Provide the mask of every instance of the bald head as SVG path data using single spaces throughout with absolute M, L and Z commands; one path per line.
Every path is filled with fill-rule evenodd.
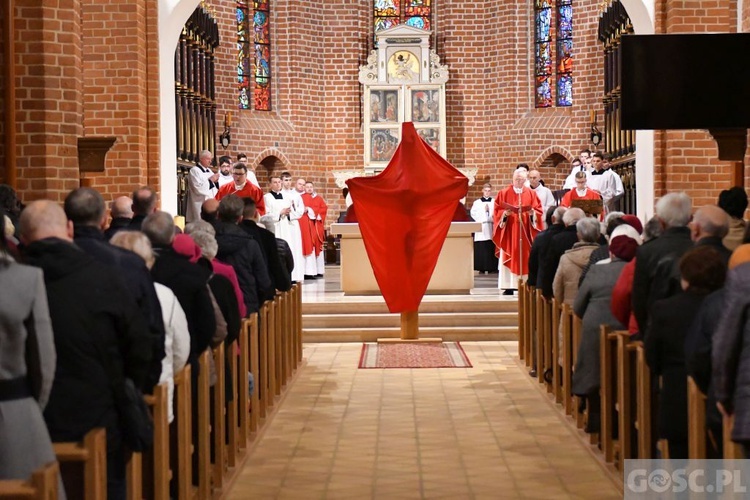
M 133 212 L 132 208 L 133 202 L 131 198 L 127 196 L 121 196 L 112 201 L 110 207 L 110 214 L 112 218 L 133 218 Z
M 708 205 L 698 209 L 694 215 L 690 224 L 692 240 L 697 241 L 706 237 L 714 237 L 723 238 L 728 233 L 729 225 L 729 217 L 724 210 L 715 205 Z
M 203 202 L 201 209 L 201 219 L 205 221 L 213 221 L 217 220 L 218 216 L 219 201 L 213 198 L 210 198 Z
M 27 244 L 46 238 L 58 238 L 72 242 L 73 230 L 73 223 L 69 222 L 63 209 L 57 203 L 47 200 L 39 200 L 31 203 L 24 209 L 20 216 L 21 236 L 22 241 Z

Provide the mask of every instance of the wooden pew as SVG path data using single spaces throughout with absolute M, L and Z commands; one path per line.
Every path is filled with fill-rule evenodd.
M 637 441 L 638 449 L 638 458 L 643 459 L 647 459 L 654 458 L 653 447 L 653 425 L 654 417 L 652 409 L 652 391 L 651 372 L 646 359 L 646 354 L 645 347 L 642 341 L 630 342 L 635 346 L 636 356 L 636 398 L 637 402 L 636 417 L 636 422 L 635 426 L 638 433 Z
M 611 327 L 601 324 L 600 352 L 601 396 L 601 438 L 602 450 L 606 462 L 611 464 L 614 460 L 615 450 L 618 444 L 612 437 L 615 426 L 614 417 L 617 399 L 617 342 L 618 334 L 612 331 Z
M 209 357 L 211 353 L 210 349 L 206 349 L 199 357 L 199 369 L 197 395 L 197 405 L 198 415 L 197 422 L 193 423 L 197 426 L 197 450 L 194 450 L 194 454 L 197 453 L 198 481 L 198 498 L 205 499 L 209 498 L 211 494 L 211 476 L 210 443 L 211 430 L 210 419 L 210 366 Z
M 552 350 L 552 358 L 551 362 L 552 376 L 552 390 L 557 404 L 563 403 L 563 394 L 561 382 L 562 376 L 560 362 L 561 354 L 561 337 L 560 332 L 562 307 L 554 297 L 551 304 L 552 318 L 551 336 Z
M 169 444 L 170 437 L 168 415 L 168 387 L 165 382 L 154 387 L 153 394 L 144 396 L 146 403 L 150 408 L 154 427 L 154 440 L 152 449 L 144 454 L 138 453 L 133 453 L 127 467 L 127 498 L 135 500 L 145 499 L 164 500 L 169 500 L 169 483 L 171 478 Z
M 535 349 L 536 327 L 536 289 L 530 286 L 527 295 L 527 333 L 526 356 L 526 364 L 530 369 L 535 363 Z
M 211 440 L 214 453 L 214 458 L 211 469 L 212 475 L 212 483 L 214 488 L 222 489 L 224 472 L 226 469 L 226 444 L 225 419 L 226 415 L 225 411 L 227 402 L 226 400 L 225 379 L 225 356 L 224 343 L 222 342 L 212 350 L 212 354 L 216 372 L 216 381 L 211 392 L 212 398 L 211 405 L 211 409 L 213 413 L 213 423 L 211 426 Z
M 553 315 L 552 302 L 542 296 L 542 309 L 543 327 L 542 332 L 543 366 L 538 368 L 539 381 L 545 384 L 547 392 L 553 392 L 553 388 L 551 383 L 553 350 L 552 343 L 554 336 L 552 331 L 553 325 Z
M 534 361 L 533 365 L 536 365 L 538 382 L 543 384 L 544 360 L 544 344 L 543 340 L 544 334 L 544 315 L 543 298 L 541 290 L 536 290 L 535 301 L 535 335 L 536 341 Z
M 303 353 L 302 320 L 302 283 L 297 283 L 294 288 L 295 304 L 296 304 L 294 313 L 296 330 L 297 348 L 297 359 L 296 366 L 300 365 L 303 359 Z
M 688 376 L 688 457 L 691 459 L 702 459 L 706 458 L 706 395 L 702 393 L 692 377 Z
M 259 397 L 260 371 L 259 335 L 258 314 L 254 313 L 246 322 L 243 331 L 241 341 L 243 356 L 241 360 L 241 372 L 246 373 L 249 369 L 254 377 L 255 389 L 250 400 L 249 387 L 246 375 L 240 385 L 240 407 L 244 410 L 241 419 L 241 431 L 240 435 L 241 447 L 246 447 L 250 433 L 258 432 L 261 402 Z
M 106 430 L 102 428 L 95 428 L 88 432 L 80 443 L 76 442 L 52 443 L 58 462 L 62 463 L 71 462 L 80 462 L 83 466 L 83 500 L 97 500 L 107 497 L 107 468 L 106 445 Z M 63 473 L 63 479 L 64 485 L 66 480 Z M 73 492 L 79 488 L 71 488 Z
M 239 339 L 231 343 L 226 349 L 226 361 L 229 368 L 228 372 L 232 383 L 231 397 L 227 404 L 227 418 L 226 422 L 227 426 L 227 463 L 228 467 L 234 467 L 236 464 L 236 460 L 240 452 L 240 415 L 239 411 L 240 405 L 239 390 L 242 385 L 239 369 L 241 352 L 239 349 Z M 247 390 L 247 366 L 244 373 L 244 385 Z M 242 413 L 247 419 L 248 411 L 248 406 L 246 405 Z M 247 351 L 243 354 L 246 360 L 249 354 Z M 243 422 L 247 424 L 246 418 Z
M 59 493 L 59 463 L 53 462 L 33 472 L 32 476 L 27 481 L 19 480 L 0 480 L 0 499 L 12 499 L 19 500 L 23 499 L 34 500 L 57 500 Z
M 573 415 L 574 402 L 572 392 L 572 375 L 574 354 L 573 349 L 572 322 L 572 308 L 567 304 L 563 304 L 561 317 L 562 327 L 562 343 L 563 347 L 562 358 L 562 390 L 563 404 L 566 415 Z
M 276 330 L 277 332 L 276 314 L 278 310 L 277 307 L 278 302 L 275 298 L 274 301 L 268 303 L 268 314 L 266 323 L 267 331 L 267 359 L 268 361 L 266 385 L 267 394 L 266 397 L 266 404 L 268 408 L 273 407 L 275 401 L 276 389 L 277 357 L 276 353 L 277 347 Z
M 571 312 L 572 321 L 572 366 L 574 367 L 577 361 L 577 358 L 582 336 L 582 319 L 575 314 Z M 573 408 L 576 424 L 579 429 L 583 429 L 585 425 L 586 414 L 580 410 L 582 402 L 582 398 L 578 396 L 574 396 L 574 406 Z M 572 376 L 571 378 L 571 387 L 572 385 Z
M 176 456 L 173 478 L 176 482 L 176 488 L 179 500 L 185 500 L 193 497 L 192 475 L 192 455 L 194 451 L 192 435 L 192 367 L 188 364 L 174 375 L 174 410 L 176 434 L 176 446 L 171 446 Z
M 273 354 L 272 335 L 269 335 L 273 329 L 273 301 L 268 301 L 260 308 L 260 345 L 259 378 L 255 380 L 256 390 L 260 391 L 259 418 L 265 418 L 269 407 L 273 406 L 273 397 L 270 391 L 272 374 L 275 368 L 272 369 Z
M 277 295 L 274 301 L 274 314 L 275 370 L 275 382 L 273 394 L 277 396 L 281 394 L 284 381 L 284 334 L 283 329 L 284 305 L 286 300 L 284 296 L 285 292 Z
M 520 360 L 525 360 L 526 329 L 526 291 L 527 287 L 525 282 L 521 278 L 518 281 L 518 323 L 519 327 L 518 344 L 518 355 Z
M 744 459 L 741 446 L 732 441 L 731 437 L 734 424 L 734 415 L 727 417 L 723 417 L 723 453 L 724 459 Z

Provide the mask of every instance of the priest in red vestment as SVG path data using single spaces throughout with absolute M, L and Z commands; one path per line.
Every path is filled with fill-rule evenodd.
M 587 177 L 586 172 L 580 171 L 575 174 L 575 179 L 576 187 L 567 192 L 563 197 L 559 205 L 568 208 L 572 206 L 572 202 L 576 200 L 602 200 L 601 196 L 597 191 L 587 187 Z M 599 219 L 603 221 L 603 213 L 599 213 Z
M 234 181 L 225 184 L 220 188 L 216 196 L 217 201 L 222 199 L 222 198 L 231 194 L 235 194 L 241 198 L 251 198 L 255 201 L 257 210 L 260 216 L 265 215 L 266 211 L 264 199 L 264 193 L 255 185 L 248 181 L 247 176 L 247 168 L 245 164 L 241 163 L 236 163 L 233 167 L 232 177 Z
M 324 266 L 325 262 L 323 249 L 325 241 L 325 220 L 327 213 L 327 205 L 320 195 L 315 192 L 313 183 L 308 181 L 304 186 L 304 192 L 301 196 L 305 207 L 305 214 L 300 220 L 300 228 L 302 235 L 302 242 L 305 265 L 305 275 L 320 278 L 324 276 Z
M 494 201 L 494 226 L 492 239 L 496 246 L 496 253 L 499 258 L 499 275 L 498 288 L 506 289 L 504 293 L 510 295 L 517 286 L 518 278 L 528 274 L 528 260 L 532 242 L 536 235 L 542 228 L 542 208 L 541 203 L 534 190 L 525 186 L 527 178 L 527 170 L 520 168 L 514 171 L 512 185 L 500 191 Z

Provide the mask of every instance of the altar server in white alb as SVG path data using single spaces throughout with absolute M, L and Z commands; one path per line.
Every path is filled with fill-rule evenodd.
M 600 193 L 607 213 L 614 210 L 614 202 L 624 194 L 622 183 L 617 174 L 610 169 L 605 168 L 605 163 L 603 154 L 599 152 L 595 152 L 592 157 L 592 164 L 594 168 L 588 180 L 588 187 Z
M 200 152 L 198 164 L 190 169 L 188 177 L 188 199 L 186 213 L 186 221 L 189 223 L 200 219 L 201 208 L 203 203 L 207 200 L 215 197 L 218 190 L 219 173 L 214 173 L 211 168 L 211 162 L 213 158 L 213 154 L 207 150 Z
M 483 185 L 482 197 L 474 201 L 471 208 L 470 213 L 473 220 L 482 224 L 482 230 L 474 233 L 474 269 L 480 273 L 494 273 L 498 271 L 498 259 L 495 253 L 495 245 L 492 240 L 493 224 L 493 207 L 492 188 L 491 184 L 487 183 Z
M 266 207 L 266 214 L 272 216 L 275 223 L 275 231 L 276 237 L 285 240 L 291 249 L 294 262 L 294 267 L 291 277 L 293 281 L 302 281 L 304 277 L 304 259 L 302 253 L 302 246 L 299 219 L 304 212 L 304 205 L 299 195 L 291 186 L 291 176 L 286 172 L 280 177 L 271 177 L 270 193 L 265 194 L 264 199 Z M 285 173 L 288 177 L 288 189 L 282 189 L 282 178 Z

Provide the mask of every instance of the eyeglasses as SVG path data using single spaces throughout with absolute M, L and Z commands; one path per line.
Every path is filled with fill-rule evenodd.
M 246 176 L 246 173 L 244 172 L 239 173 L 237 172 L 233 172 L 232 175 L 236 177 L 242 177 Z

